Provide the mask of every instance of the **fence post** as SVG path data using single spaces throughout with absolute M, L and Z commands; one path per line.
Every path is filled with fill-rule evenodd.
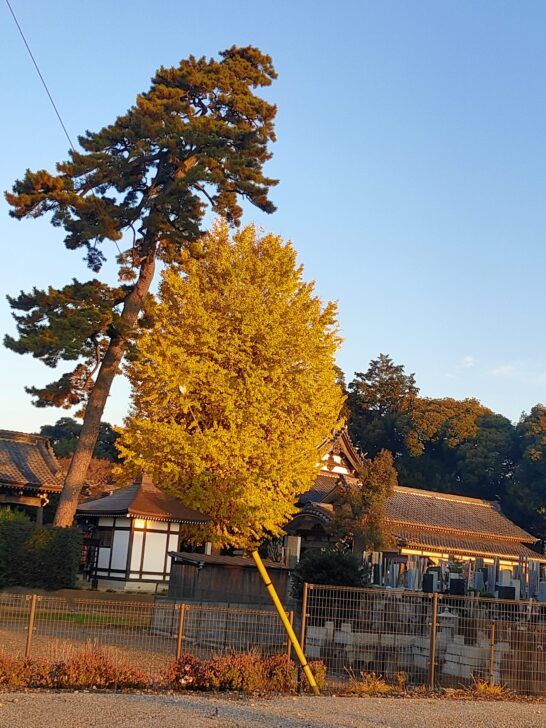
M 179 610 L 179 616 L 177 637 L 176 648 L 176 660 L 180 659 L 182 651 L 182 645 L 184 634 L 184 627 L 186 608 L 186 604 L 181 604 L 176 606 Z
M 303 587 L 302 610 L 301 619 L 300 640 L 300 644 L 303 650 L 305 650 L 305 640 L 306 632 L 308 601 L 308 592 L 309 586 L 307 582 L 305 582 Z
M 29 659 L 31 654 L 31 650 L 32 640 L 35 622 L 36 609 L 38 598 L 37 594 L 32 594 L 30 598 L 30 608 L 27 629 L 27 633 L 25 651 L 25 659 Z
M 287 652 L 288 660 L 291 660 L 292 644 L 290 639 L 288 636 L 287 641 Z M 288 618 L 291 626 L 293 627 L 294 621 L 294 612 L 289 610 L 288 614 Z
M 437 628 L 438 606 L 438 593 L 434 592 L 432 600 L 432 615 L 429 650 L 429 688 L 433 691 L 435 687 L 436 671 L 436 648 Z
M 494 683 L 494 667 L 495 645 L 495 638 L 496 624 L 494 621 L 491 623 L 490 634 L 490 643 L 489 666 L 489 680 L 491 687 Z

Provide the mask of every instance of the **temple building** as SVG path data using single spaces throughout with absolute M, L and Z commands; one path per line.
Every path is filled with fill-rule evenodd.
M 169 553 L 181 551 L 185 539 L 184 526 L 198 526 L 209 521 L 208 516 L 185 507 L 179 501 L 157 488 L 146 474 L 141 474 L 132 485 L 115 490 L 109 495 L 80 504 L 77 511 L 77 523 L 86 536 L 85 571 L 89 579 L 101 588 L 112 588 L 120 590 L 156 591 L 168 583 L 171 566 L 171 557 Z
M 397 486 L 387 504 L 388 525 L 394 544 L 391 551 L 371 554 L 370 559 L 374 581 L 377 585 L 413 589 L 464 591 L 470 590 L 513 597 L 537 595 L 544 591 L 546 556 L 542 554 L 541 546 L 533 536 L 509 520 L 502 512 L 497 502 L 401 486 Z M 321 470 L 312 488 L 300 496 L 299 503 L 301 510 L 286 527 L 288 549 L 302 553 L 307 549 L 324 547 L 333 541 L 329 531 L 339 489 L 345 483 L 356 482 L 359 455 L 345 430 L 336 435 L 328 452 L 323 458 Z
M 50 496 L 62 492 L 63 476 L 48 439 L 44 436 L 4 430 L 0 430 L 0 507 L 8 506 L 23 509 L 40 524 L 43 518 L 43 507 L 48 504 Z

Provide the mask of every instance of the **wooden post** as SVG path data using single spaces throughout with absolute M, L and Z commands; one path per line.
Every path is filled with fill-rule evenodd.
M 287 652 L 288 660 L 292 659 L 291 658 L 292 648 L 292 644 L 290 639 L 288 636 L 287 641 Z M 288 618 L 291 626 L 293 627 L 294 619 L 294 612 L 289 610 L 288 614 Z
M 489 680 L 491 687 L 494 683 L 494 668 L 495 646 L 495 638 L 496 624 L 494 621 L 491 623 L 490 634 L 490 642 L 489 665 Z
M 432 617 L 430 633 L 429 654 L 429 688 L 433 691 L 435 687 L 436 671 L 436 648 L 437 628 L 438 606 L 438 594 L 435 592 L 432 599 Z
M 182 646 L 184 635 L 184 628 L 186 608 L 186 604 L 181 604 L 176 606 L 179 610 L 179 616 L 177 637 L 176 648 L 176 660 L 180 659 L 182 651 Z
M 308 595 L 309 585 L 305 582 L 303 587 L 302 610 L 301 617 L 300 640 L 300 644 L 305 651 L 305 642 L 306 632 L 308 601 Z
M 36 609 L 38 598 L 36 594 L 30 595 L 30 608 L 27 629 L 27 634 L 25 650 L 25 660 L 29 660 L 31 653 L 31 648 L 35 621 Z

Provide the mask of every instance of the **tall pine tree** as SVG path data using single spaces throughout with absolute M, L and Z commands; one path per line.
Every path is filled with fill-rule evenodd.
M 15 218 L 31 218 L 50 213 L 53 226 L 64 228 L 66 248 L 84 250 L 89 269 L 98 274 L 105 260 L 104 243 L 116 242 L 122 249 L 119 255 L 120 285 L 112 288 L 95 278 L 86 282 L 74 281 L 61 289 L 35 290 L 9 299 L 17 322 L 19 338 L 6 337 L 5 344 L 18 353 L 30 353 L 52 368 L 62 361 L 77 362 L 75 368 L 44 388 L 29 388 L 37 406 L 83 406 L 83 428 L 66 478 L 55 521 L 59 526 L 70 526 L 97 438 L 106 400 L 125 353 L 136 332 L 148 298 L 157 260 L 170 264 L 182 262 L 185 257 L 200 254 L 201 225 L 207 206 L 233 224 L 238 224 L 242 213 L 238 198 L 244 198 L 268 213 L 275 210 L 267 195 L 275 181 L 263 175 L 263 165 L 271 156 L 267 145 L 274 140 L 275 107 L 254 93 L 255 88 L 269 86 L 276 74 L 270 58 L 253 47 L 231 48 L 215 59 L 189 57 L 176 67 L 158 69 L 149 91 L 138 96 L 135 105 L 113 123 L 96 133 L 88 132 L 78 140 L 82 151 L 71 151 L 69 160 L 57 165 L 57 173 L 28 171 L 6 196 Z

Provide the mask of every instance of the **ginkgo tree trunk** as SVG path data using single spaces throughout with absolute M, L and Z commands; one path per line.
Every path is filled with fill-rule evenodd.
M 158 69 L 147 92 L 139 95 L 133 107 L 105 128 L 79 137 L 80 151 L 70 151 L 70 160 L 57 164 L 57 173 L 27 171 L 6 195 L 13 218 L 31 218 L 50 213 L 53 226 L 64 228 L 66 248 L 83 249 L 89 268 L 98 275 L 114 242 L 118 247 L 119 286 L 110 286 L 96 278 L 83 282 L 76 280 L 59 289 L 51 287 L 9 298 L 17 325 L 18 338 L 6 336 L 5 345 L 19 353 L 29 353 L 54 368 L 62 361 L 76 362 L 75 368 L 44 388 L 28 387 L 36 406 L 82 407 L 83 419 L 81 435 L 68 472 L 55 519 L 56 526 L 71 525 L 99 431 L 100 422 L 110 389 L 124 356 L 146 318 L 146 309 L 157 260 L 169 266 L 201 254 L 202 222 L 208 207 L 236 226 L 242 217 L 241 197 L 268 213 L 275 210 L 267 195 L 276 181 L 265 176 L 262 167 L 270 157 L 269 143 L 274 141 L 275 106 L 255 93 L 255 89 L 270 85 L 276 74 L 270 58 L 253 47 L 232 47 L 213 59 L 189 57 L 176 67 Z

